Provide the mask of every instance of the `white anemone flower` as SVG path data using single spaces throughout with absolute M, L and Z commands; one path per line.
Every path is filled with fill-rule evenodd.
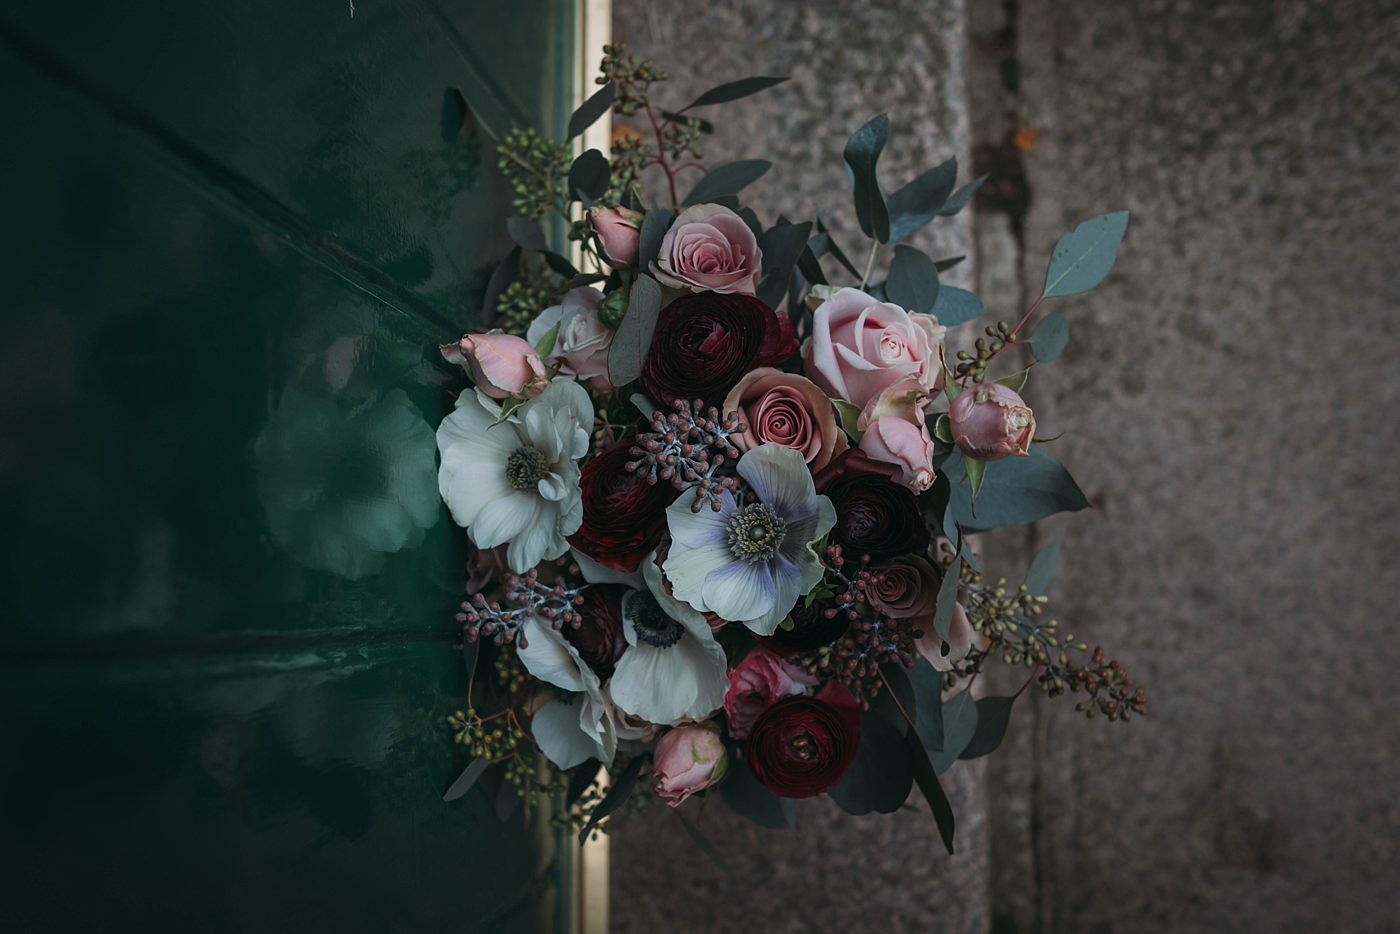
M 566 538 L 578 530 L 582 521 L 579 459 L 586 453 L 595 410 L 586 391 L 571 379 L 555 378 L 540 395 L 526 402 L 504 421 L 499 406 L 480 394 L 462 393 L 455 408 L 438 427 L 437 441 L 441 456 L 439 490 L 455 521 L 466 529 L 477 548 L 486 549 L 507 543 L 507 563 L 513 571 L 522 574 L 545 560 L 561 557 L 568 549 Z
M 720 512 L 707 508 L 692 512 L 693 495 L 683 494 L 668 508 L 668 523 L 673 541 L 663 569 L 676 597 L 700 612 L 713 612 L 730 622 L 741 622 L 760 635 L 772 635 L 800 598 L 811 590 L 825 575 L 823 564 L 811 547 L 835 525 L 835 511 L 829 498 L 815 492 L 812 476 L 800 452 L 769 442 L 744 452 L 735 469 L 758 498 L 758 502 L 741 505 L 728 490 L 723 491 Z
M 517 655 L 531 675 L 569 693 L 557 693 L 534 712 L 530 731 L 547 758 L 561 769 L 571 768 L 592 757 L 611 765 L 616 751 L 618 738 L 613 709 L 601 687 L 599 679 L 561 632 L 548 623 L 531 616 L 521 623 L 524 646 L 517 639 Z
M 628 647 L 619 658 L 608 688 L 617 709 L 653 724 L 671 724 L 708 717 L 722 706 L 729 685 L 724 651 L 714 638 L 706 618 L 666 593 L 654 555 L 642 562 L 647 587 L 629 592 L 623 598 L 623 628 Z

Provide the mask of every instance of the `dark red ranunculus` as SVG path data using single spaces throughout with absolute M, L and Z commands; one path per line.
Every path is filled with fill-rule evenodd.
M 560 632 L 575 648 L 584 662 L 604 681 L 612 675 L 615 664 L 627 646 L 622 624 L 622 597 L 629 589 L 625 585 L 590 585 L 582 592 L 583 604 L 575 608 L 582 618 L 578 625 L 564 624 Z
M 923 554 L 930 541 L 930 534 L 914 492 L 894 478 L 900 468 L 874 460 L 858 449 L 852 449 L 835 459 L 814 477 L 816 490 L 831 499 L 837 518 L 830 535 L 830 542 L 841 545 L 847 558 L 858 561 L 861 555 L 868 555 L 874 560 L 912 553 Z
M 860 736 L 860 704 L 845 686 L 831 682 L 814 696 L 799 695 L 786 698 L 769 706 L 752 725 L 746 747 L 746 756 L 750 769 L 762 784 L 777 795 L 792 798 L 810 797 L 827 791 L 836 784 L 849 768 L 855 756 Z
M 755 637 L 761 644 L 782 655 L 789 655 L 812 650 L 831 644 L 844 635 L 850 623 L 845 611 L 836 612 L 829 618 L 825 611 L 837 609 L 831 600 L 816 600 L 809 606 L 803 598 L 798 600 L 790 614 L 794 624 L 791 629 L 778 628 L 771 635 Z
M 665 510 L 678 495 L 670 483 L 649 483 L 643 475 L 626 470 L 626 464 L 636 458 L 631 453 L 632 441 L 616 442 L 604 449 L 583 466 L 580 479 L 583 513 L 582 525 L 568 540 L 573 547 L 609 568 L 626 572 L 634 571 L 641 560 L 655 548 L 665 533 L 667 527 Z
M 661 311 L 641 376 L 642 386 L 653 402 L 668 411 L 676 400 L 702 399 L 706 404 L 717 406 L 744 375 L 756 367 L 774 366 L 793 356 L 799 348 L 789 319 L 751 295 L 699 292 L 680 297 Z

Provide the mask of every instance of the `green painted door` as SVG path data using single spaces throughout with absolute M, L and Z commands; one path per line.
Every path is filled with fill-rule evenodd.
M 0 6 L 0 171 L 5 215 L 0 223 L 0 385 L 3 548 L 0 593 L 0 887 L 6 931 L 539 931 L 561 926 L 563 862 L 543 821 L 499 823 L 491 788 L 447 806 L 440 797 L 458 770 L 444 719 L 466 692 L 452 612 L 462 585 L 462 542 L 436 499 L 434 428 L 448 404 L 449 373 L 434 348 L 475 323 L 488 273 L 504 252 L 505 195 L 491 164 L 484 127 L 517 121 L 555 128 L 568 107 L 572 13 L 557 0 L 435 3 L 431 0 L 140 0 L 68 3 L 21 0 Z M 462 121 L 450 88 L 460 88 L 478 112 Z

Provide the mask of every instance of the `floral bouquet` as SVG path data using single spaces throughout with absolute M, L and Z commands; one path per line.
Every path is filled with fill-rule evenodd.
M 517 194 L 508 229 L 516 244 L 488 286 L 487 312 L 500 326 L 441 348 L 472 380 L 438 430 L 441 496 L 473 545 L 461 621 L 470 680 L 468 705 L 450 720 L 471 761 L 446 797 L 460 797 L 493 763 L 501 768 L 502 807 L 559 794 L 584 840 L 607 816 L 658 798 L 675 807 L 693 796 L 715 796 L 764 826 L 792 825 L 794 799 L 827 794 L 850 813 L 893 812 L 917 784 L 951 853 L 955 821 L 937 777 L 956 761 L 992 752 L 1024 687 L 1081 694 L 1080 710 L 1119 721 L 1144 712 L 1144 699 L 1117 664 L 1060 631 L 1043 613 L 1057 549 L 1042 551 L 1019 586 L 984 573 L 972 535 L 1088 505 L 1072 478 L 1035 440 L 1036 418 L 1022 396 L 1031 367 L 1055 359 L 1067 341 L 1066 319 L 1054 312 L 1026 330 L 1043 299 L 1085 291 L 1106 276 L 1127 223 L 1123 212 L 1089 220 L 1055 245 L 1043 294 L 1014 327 L 998 322 L 954 354 L 952 328 L 982 316 L 982 302 L 938 277 L 962 258 L 935 260 L 902 242 L 930 222 L 963 209 L 982 179 L 955 190 L 957 163 L 950 159 L 885 195 L 876 171 L 890 125 L 881 115 L 854 132 L 844 150 L 859 228 L 871 241 L 863 264 L 853 263 L 821 219 L 765 225 L 736 195 L 771 167 L 765 160 L 732 161 L 700 174 L 697 145 L 713 125 L 695 114 L 781 82 L 762 76 L 721 85 L 674 112 L 650 100 L 661 73 L 608 46 L 599 90 L 571 119 L 571 138 L 609 111 L 645 125 L 650 137 L 621 125 L 607 156 L 517 130 L 500 141 L 498 164 Z M 1013 696 L 978 696 L 977 677 L 997 658 L 1028 673 Z M 586 269 L 550 248 L 541 221 L 551 214 Z M 663 196 L 653 204 L 643 196 L 644 175 L 656 177 Z

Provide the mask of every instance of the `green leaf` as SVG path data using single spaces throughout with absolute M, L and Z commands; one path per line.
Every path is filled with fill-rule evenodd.
M 974 735 L 957 758 L 966 759 L 975 759 L 991 753 L 1000 745 L 1006 732 L 1015 697 L 986 697 L 976 701 L 976 729 Z
M 954 444 L 951 432 L 951 424 L 947 413 L 940 413 L 935 422 L 934 431 L 934 438 L 947 444 Z
M 949 567 L 945 569 L 936 600 L 933 627 L 936 634 L 944 640 L 948 639 L 960 583 L 963 546 L 959 542 L 959 551 Z
M 441 112 L 441 134 L 444 142 L 453 142 L 460 136 L 469 112 L 467 103 L 463 94 L 458 88 L 450 86 L 444 90 Z
M 598 770 L 601 764 L 596 758 L 590 758 L 571 771 L 565 798 L 566 807 L 571 807 L 578 802 L 597 777 Z
M 810 285 L 827 285 L 827 279 L 819 261 L 819 257 L 812 246 L 818 242 L 819 237 L 814 237 L 805 247 L 798 260 L 798 268 L 806 282 Z
M 675 217 L 674 213 L 658 206 L 646 211 L 639 232 L 638 268 L 644 271 L 648 269 L 650 262 L 657 259 L 663 240 Z
M 852 277 L 859 280 L 862 275 L 845 253 L 826 227 L 819 211 L 814 210 L 814 216 L 817 231 L 820 236 L 813 239 L 813 248 L 819 257 L 827 252 L 842 265 Z M 816 245 L 821 242 L 820 248 Z
M 890 218 L 887 204 L 879 186 L 876 170 L 879 157 L 888 138 L 889 120 L 885 114 L 880 114 L 855 131 L 844 148 L 843 156 L 852 173 L 855 207 L 860 228 L 867 235 L 883 243 L 890 240 Z
M 861 437 L 861 432 L 857 428 L 861 409 L 850 403 L 839 399 L 831 399 L 832 403 L 835 409 L 840 424 L 845 433 L 858 442 Z
M 1051 362 L 1060 355 L 1067 343 L 1069 334 L 1068 323 L 1064 315 L 1057 311 L 1046 316 L 1039 324 L 1029 340 L 1030 347 L 1039 362 Z
M 496 305 L 502 292 L 518 277 L 522 248 L 517 245 L 511 250 L 494 271 L 483 294 L 481 326 L 486 327 L 495 316 Z
M 625 386 L 639 377 L 648 354 L 661 306 L 662 294 L 660 286 L 651 276 L 642 273 L 633 284 L 626 313 L 615 332 L 608 356 L 609 381 L 615 387 Z
M 970 486 L 970 494 L 974 509 L 974 516 L 976 498 L 984 482 L 986 462 L 963 454 L 966 473 Z
M 902 733 L 910 728 L 912 719 L 917 723 L 917 700 L 913 686 L 903 664 L 887 663 L 879 668 L 886 687 L 872 700 L 870 709 L 878 713 Z
M 760 826 L 772 829 L 780 829 L 794 826 L 794 812 L 786 805 L 786 801 L 767 789 L 756 777 L 747 763 L 737 757 L 737 749 L 730 748 L 731 765 L 720 784 L 720 796 L 732 810 Z
M 1043 595 L 1047 590 L 1057 568 L 1060 552 L 1060 545 L 1054 544 L 1042 549 L 1034 558 L 1024 582 L 1030 595 Z
M 536 352 L 541 359 L 546 359 L 553 353 L 562 321 L 562 319 L 554 324 L 540 339 L 535 345 Z
M 913 691 L 917 708 L 915 719 L 916 732 L 923 747 L 930 750 L 940 750 L 943 744 L 942 699 L 943 675 L 920 655 L 906 675 Z
M 969 202 L 974 194 L 989 177 L 984 174 L 966 185 L 952 194 L 938 212 L 939 216 L 952 216 L 960 212 Z
M 756 240 L 762 239 L 764 232 L 762 224 L 755 212 L 747 206 L 739 207 L 737 199 L 732 197 L 718 199 L 721 201 L 733 201 L 734 205 L 731 209 L 735 211 L 750 229 L 753 233 Z M 767 265 L 767 257 L 763 256 L 763 265 Z
M 1065 468 L 1052 456 L 1033 446 L 1028 456 L 1005 458 L 988 464 L 974 515 L 968 486 L 958 482 L 962 459 L 951 457 L 943 465 L 953 482 L 949 513 L 968 533 L 1032 523 L 1053 514 L 1084 509 L 1089 505 L 1083 493 Z
M 935 819 L 943 843 L 950 856 L 954 853 L 953 843 L 956 821 L 951 805 L 937 778 L 937 774 L 924 747 L 912 733 L 906 736 L 906 744 L 909 750 L 914 780 L 928 803 Z
M 1120 211 L 1093 218 L 1080 224 L 1075 230 L 1062 236 L 1056 245 L 1052 254 L 1043 295 L 1047 297 L 1072 295 L 1091 289 L 1105 278 L 1112 266 L 1128 222 L 1128 212 Z
M 528 250 L 540 252 L 546 251 L 548 247 L 544 234 L 539 224 L 524 217 L 513 216 L 507 218 L 506 223 L 507 231 L 512 240 L 521 247 Z
M 755 296 L 769 306 L 776 308 L 784 296 L 794 268 L 805 250 L 812 227 L 810 221 L 798 224 L 781 223 L 766 231 L 759 239 L 765 273 Z
M 889 196 L 888 205 L 891 220 L 890 242 L 897 242 L 906 238 L 929 223 L 943 206 L 956 185 L 957 167 L 957 158 L 951 159 L 919 175 Z
M 1020 393 L 1027 382 L 1030 369 L 1029 367 L 1012 374 L 995 380 L 994 382 L 1009 388 L 1015 392 Z
M 722 84 L 704 93 L 683 110 L 729 102 L 746 97 L 787 81 L 788 77 L 755 76 Z
M 599 823 L 624 805 L 631 796 L 640 775 L 647 761 L 645 756 L 637 756 L 625 765 L 621 772 L 613 775 L 611 786 L 602 799 L 594 806 L 585 825 L 578 835 L 578 845 L 583 845 L 591 832 Z
M 506 781 L 502 775 L 496 792 L 494 804 L 496 816 L 501 823 L 508 823 L 520 809 L 523 802 L 520 792 L 513 783 Z
M 454 801 L 464 796 L 475 784 L 488 768 L 490 763 L 485 758 L 474 758 L 443 795 L 443 802 L 449 802 Z
M 568 123 L 566 141 L 571 140 L 582 133 L 608 111 L 615 98 L 615 85 L 610 81 L 591 96 L 572 114 Z
M 578 271 L 566 258 L 559 254 L 547 250 L 541 252 L 546 263 L 555 272 L 568 281 L 578 276 Z
M 954 268 L 960 264 L 966 259 L 966 255 L 960 255 L 935 261 L 935 266 L 940 274 Z
M 827 793 L 847 813 L 862 815 L 872 812 L 891 813 L 905 803 L 912 786 L 912 764 L 902 733 L 880 715 L 868 711 L 861 719 L 859 744 L 852 765 L 838 783 Z
M 927 313 L 932 312 L 936 304 L 940 288 L 938 274 L 932 260 L 921 251 L 902 244 L 896 246 L 885 285 L 885 293 L 890 301 L 909 311 Z
M 932 311 L 940 324 L 951 327 L 978 318 L 986 311 L 980 298 L 970 291 L 952 286 L 944 286 L 939 289 L 938 299 Z
M 747 159 L 721 164 L 710 170 L 694 187 L 683 202 L 684 207 L 713 201 L 717 198 L 736 194 L 765 174 L 772 166 L 771 161 L 760 159 Z
M 950 698 L 943 706 L 944 748 L 930 756 L 936 774 L 942 774 L 957 760 L 976 734 L 979 710 L 969 691 L 965 690 Z
M 601 198 L 608 190 L 611 177 L 611 167 L 607 158 L 599 149 L 590 149 L 583 153 L 573 161 L 569 171 L 568 184 L 571 195 L 582 201 L 591 202 Z

